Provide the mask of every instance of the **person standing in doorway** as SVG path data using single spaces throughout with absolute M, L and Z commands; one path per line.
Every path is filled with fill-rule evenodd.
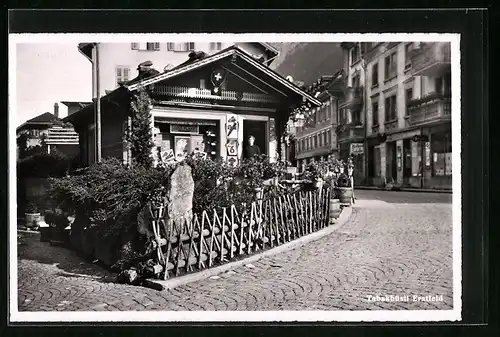
M 252 135 L 251 134 L 248 138 L 248 143 L 245 149 L 245 158 L 248 159 L 252 158 L 261 154 L 260 148 L 255 143 L 255 137 Z

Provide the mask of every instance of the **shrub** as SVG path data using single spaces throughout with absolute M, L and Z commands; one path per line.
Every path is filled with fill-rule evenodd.
M 211 210 L 215 208 L 229 207 L 229 198 L 227 194 L 227 186 L 234 178 L 234 169 L 221 160 L 200 159 L 193 156 L 188 158 L 186 162 L 192 169 L 194 184 L 193 213 L 201 214 L 205 210 Z
M 303 179 L 309 180 L 313 182 L 314 182 L 320 179 L 324 179 L 328 170 L 326 162 L 318 161 L 308 163 L 303 174 Z
M 79 212 L 86 215 L 94 221 L 103 224 L 107 222 L 122 224 L 117 228 L 113 227 L 115 234 L 119 234 L 123 227 L 132 225 L 123 221 L 118 221 L 136 212 L 145 205 L 153 191 L 165 181 L 166 170 L 148 169 L 139 165 L 133 165 L 130 169 L 121 163 L 117 158 L 108 158 L 99 163 L 94 164 L 87 168 L 80 170 L 73 176 L 50 180 L 51 185 L 48 194 L 62 210 L 74 213 Z
M 347 174 L 343 173 L 339 175 L 337 179 L 337 186 L 340 187 L 351 187 L 351 180 L 349 176 Z
M 62 177 L 66 175 L 70 169 L 73 159 L 58 151 L 49 154 L 45 152 L 36 153 L 19 160 L 17 163 L 17 178 L 22 179 L 31 177 L 36 178 Z
M 55 212 L 51 210 L 45 212 L 44 218 L 46 223 L 58 229 L 63 230 L 69 225 L 69 221 L 66 214 L 59 212 Z

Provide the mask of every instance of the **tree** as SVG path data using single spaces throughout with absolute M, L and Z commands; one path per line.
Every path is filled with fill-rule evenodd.
M 154 146 L 150 121 L 151 121 L 151 114 L 152 100 L 144 87 L 140 87 L 137 94 L 135 94 L 131 102 L 132 128 L 127 131 L 126 139 L 130 144 L 133 157 L 139 165 L 149 168 L 153 166 L 152 150 Z

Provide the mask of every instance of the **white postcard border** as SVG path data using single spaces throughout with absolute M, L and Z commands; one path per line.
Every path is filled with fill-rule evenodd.
M 399 33 L 395 34 L 9 34 L 9 192 L 10 225 L 9 230 L 9 262 L 10 322 L 186 322 L 219 322 L 226 321 L 269 322 L 373 322 L 377 321 L 390 322 L 461 321 L 462 299 L 461 184 L 461 116 L 460 95 L 461 91 L 460 52 L 460 34 L 425 33 L 409 34 Z M 365 311 L 219 311 L 187 312 L 159 311 L 137 312 L 19 312 L 17 301 L 17 236 L 16 191 L 16 128 L 13 124 L 16 108 L 16 43 L 73 43 L 86 42 L 107 42 L 124 43 L 149 41 L 153 40 L 175 42 L 194 41 L 207 41 L 207 38 L 216 41 L 245 42 L 249 41 L 282 42 L 343 42 L 347 41 L 368 42 L 404 42 L 418 41 L 451 42 L 452 84 L 452 148 L 453 174 L 452 178 L 453 194 L 453 296 L 454 306 L 452 310 L 395 310 Z

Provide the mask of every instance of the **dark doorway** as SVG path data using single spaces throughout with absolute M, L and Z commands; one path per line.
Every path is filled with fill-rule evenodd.
M 261 154 L 267 154 L 266 133 L 266 127 L 267 123 L 265 121 L 261 121 L 243 120 L 243 157 L 245 154 L 245 149 L 248 144 L 248 137 L 252 134 L 255 138 L 255 144 L 259 147 Z
M 368 149 L 368 178 L 371 179 L 375 176 L 374 157 L 374 146 L 369 146 Z
M 403 183 L 405 184 L 409 184 L 410 177 L 412 176 L 412 162 L 411 143 L 411 139 L 404 139 L 403 142 Z
M 395 181 L 397 180 L 397 168 L 396 147 L 396 143 L 394 142 L 388 142 L 387 145 L 386 167 L 386 172 L 387 176 L 386 177 L 388 182 Z

